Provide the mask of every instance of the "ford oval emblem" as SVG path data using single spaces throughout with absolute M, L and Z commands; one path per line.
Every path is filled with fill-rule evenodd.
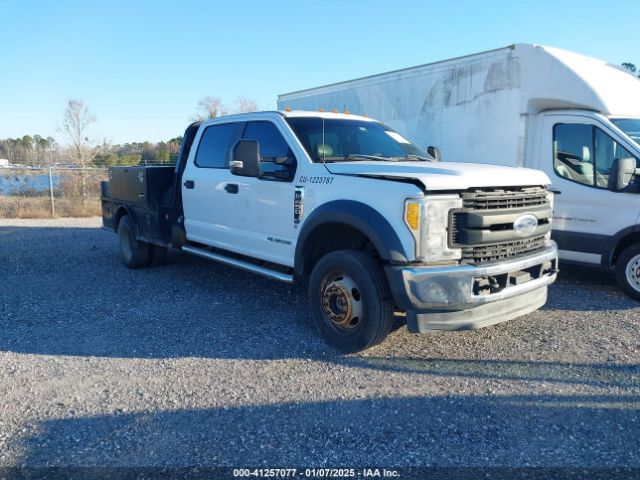
M 523 237 L 533 234 L 536 229 L 538 225 L 538 220 L 536 216 L 532 214 L 524 214 L 516 219 L 513 224 L 513 228 L 516 234 Z

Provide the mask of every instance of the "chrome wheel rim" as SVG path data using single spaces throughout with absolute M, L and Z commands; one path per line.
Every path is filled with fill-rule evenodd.
M 334 272 L 325 276 L 322 282 L 320 291 L 321 309 L 326 321 L 334 328 L 339 331 L 345 333 L 350 333 L 356 330 L 362 322 L 363 308 L 363 304 L 360 290 L 354 280 L 347 275 L 341 272 Z
M 628 284 L 636 291 L 640 292 L 640 253 L 632 258 L 627 264 L 625 268 L 626 279 Z

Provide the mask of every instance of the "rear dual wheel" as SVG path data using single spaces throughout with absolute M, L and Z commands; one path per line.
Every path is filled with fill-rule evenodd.
M 132 269 L 142 268 L 148 266 L 155 266 L 160 265 L 166 262 L 168 251 L 167 247 L 154 245 L 137 239 L 136 234 L 135 226 L 130 216 L 126 215 L 119 220 L 118 233 L 121 257 L 126 267 Z
M 319 260 L 312 271 L 309 284 L 309 296 L 314 323 L 325 340 L 336 349 L 346 353 L 358 352 L 380 343 L 386 338 L 393 326 L 393 312 L 394 306 L 384 272 L 380 264 L 371 256 L 361 251 L 342 250 L 329 253 Z

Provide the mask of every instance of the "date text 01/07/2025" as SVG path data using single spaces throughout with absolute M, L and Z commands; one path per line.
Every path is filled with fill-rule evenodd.
M 293 468 L 238 468 L 233 470 L 233 478 L 244 477 L 271 478 L 275 477 L 284 478 L 293 478 L 297 477 L 306 478 L 354 478 L 358 477 L 367 478 L 395 478 L 399 477 L 399 471 L 391 469 L 369 468 L 360 469 L 350 468 L 307 468 L 303 469 Z

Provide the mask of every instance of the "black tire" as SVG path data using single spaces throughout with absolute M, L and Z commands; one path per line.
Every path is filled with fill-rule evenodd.
M 145 267 L 149 264 L 150 258 L 150 244 L 136 239 L 136 230 L 133 222 L 129 216 L 125 215 L 120 220 L 118 227 L 118 232 L 120 247 L 120 252 L 122 260 L 127 268 L 134 269 Z
M 309 297 L 313 320 L 320 333 L 329 344 L 342 352 L 349 353 L 359 352 L 382 342 L 391 331 L 394 321 L 393 313 L 394 305 L 384 272 L 380 264 L 371 256 L 361 251 L 349 250 L 340 250 L 325 255 L 314 266 L 309 283 Z
M 636 300 L 640 301 L 640 243 L 636 243 L 626 248 L 618 257 L 616 262 L 615 273 L 618 284 L 627 295 Z
M 155 245 L 151 244 L 150 247 L 150 257 L 149 266 L 160 266 L 165 264 L 167 260 L 168 254 L 168 248 L 164 246 Z

